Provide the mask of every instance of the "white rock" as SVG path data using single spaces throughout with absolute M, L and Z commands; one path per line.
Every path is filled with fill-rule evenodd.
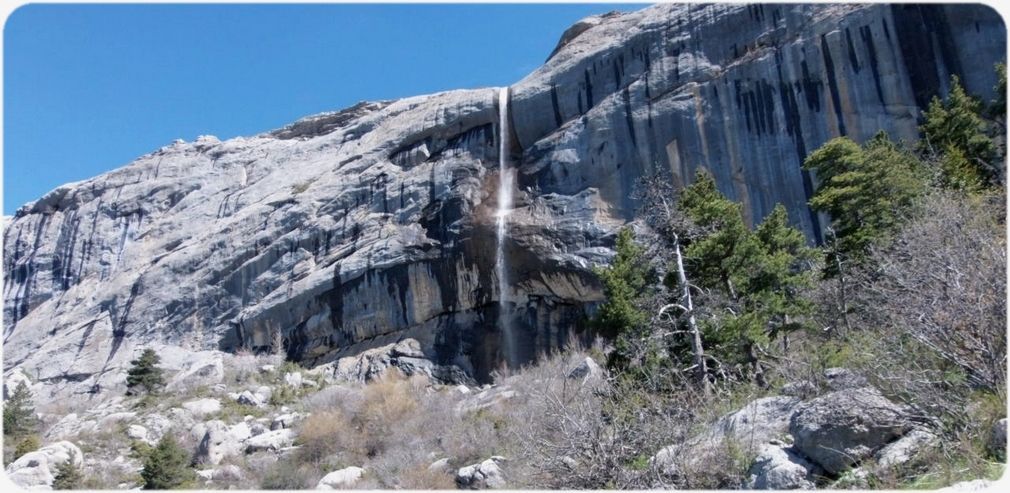
M 263 407 L 265 404 L 263 397 L 248 390 L 241 393 L 237 399 L 237 401 L 241 404 L 258 407 Z
M 72 443 L 66 441 L 62 441 L 41 448 L 36 451 L 25 454 L 7 466 L 5 470 L 8 479 L 18 486 L 28 489 L 50 489 L 58 466 L 72 459 L 76 467 L 81 467 L 83 463 L 83 455 L 80 449 Z
M 937 437 L 928 431 L 920 429 L 914 429 L 895 441 L 883 447 L 875 456 L 877 461 L 878 466 L 886 468 L 898 466 L 904 464 L 910 460 L 919 452 L 923 449 L 930 446 L 936 442 Z
M 204 417 L 219 412 L 221 409 L 221 404 L 219 400 L 211 398 L 203 398 L 186 402 L 182 404 L 182 407 L 187 410 L 193 415 L 197 417 Z
M 250 453 L 260 451 L 278 451 L 285 447 L 292 445 L 295 435 L 293 431 L 289 429 L 281 429 L 263 433 L 249 438 L 245 443 L 245 452 Z
M 329 473 L 318 482 L 316 489 L 343 489 L 352 488 L 358 482 L 365 472 L 363 468 L 352 466 Z
M 143 426 L 135 424 L 129 426 L 126 433 L 128 437 L 135 440 L 146 441 L 148 440 L 148 430 Z
M 591 378 L 600 378 L 603 374 L 603 370 L 592 358 L 587 357 L 568 373 L 567 377 L 570 379 L 579 379 L 585 381 Z
M 6 400 L 10 397 L 18 386 L 23 383 L 30 389 L 32 384 L 30 380 L 20 367 L 16 367 L 5 375 L 3 379 L 3 399 Z
M 443 472 L 447 473 L 450 471 L 449 458 L 442 458 L 435 461 L 428 466 L 428 470 L 434 472 Z
M 477 464 L 470 465 L 459 469 L 456 475 L 455 481 L 458 487 L 462 489 L 492 489 L 503 488 L 506 484 L 501 470 L 498 464 L 504 461 L 502 457 L 495 456 Z
M 284 375 L 284 380 L 286 385 L 293 388 L 299 388 L 302 386 L 303 382 L 302 374 L 299 372 L 289 372 Z
M 760 447 L 759 452 L 750 469 L 747 485 L 749 489 L 775 490 L 790 489 L 814 489 L 815 485 L 812 476 L 813 465 L 782 446 L 768 444 Z

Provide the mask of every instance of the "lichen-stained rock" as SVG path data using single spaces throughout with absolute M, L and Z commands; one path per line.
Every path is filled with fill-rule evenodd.
M 887 444 L 907 432 L 910 427 L 909 410 L 889 400 L 872 387 L 863 387 L 832 392 L 801 404 L 793 414 L 789 424 L 789 431 L 794 439 L 794 448 L 801 454 L 820 466 L 828 473 L 834 475 L 840 474 L 853 465 L 871 456 Z
M 486 88 L 359 104 L 345 110 L 316 115 L 271 132 L 223 141 L 210 137 L 172 143 L 107 174 L 56 188 L 4 221 L 4 371 L 20 368 L 33 379 L 37 402 L 121 391 L 128 363 L 142 347 L 179 348 L 187 354 L 217 350 L 280 351 L 310 367 L 409 338 L 416 339 L 434 364 L 456 366 L 483 383 L 501 360 L 498 285 L 494 268 L 499 126 L 498 89 Z M 782 201 L 792 220 L 814 238 L 821 227 L 805 205 L 815 182 L 798 165 L 806 153 L 832 137 L 846 134 L 861 141 L 883 127 L 896 138 L 913 137 L 919 110 L 933 94 L 944 93 L 948 73 L 959 73 L 970 91 L 989 98 L 996 80 L 991 66 L 1005 55 L 1005 26 L 991 8 L 971 5 L 661 5 L 632 13 L 594 16 L 569 29 L 546 64 L 510 88 L 507 149 L 518 174 L 515 208 L 507 223 L 508 297 L 521 361 L 561 344 L 603 294 L 591 267 L 608 260 L 614 233 L 632 217 L 634 182 L 646 172 L 668 170 L 678 185 L 688 183 L 697 167 L 707 168 L 730 197 L 743 202 L 754 223 Z M 193 363 L 171 371 L 218 378 L 218 366 Z

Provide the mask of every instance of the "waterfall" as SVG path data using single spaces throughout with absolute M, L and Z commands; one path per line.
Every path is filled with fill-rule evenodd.
M 498 319 L 502 337 L 502 346 L 506 363 L 511 367 L 517 363 L 515 343 L 511 319 L 509 300 L 508 268 L 505 250 L 505 241 L 508 233 L 507 226 L 507 217 L 512 207 L 513 189 L 513 177 L 508 166 L 509 144 L 510 140 L 508 112 L 509 87 L 502 87 L 499 92 L 499 184 L 497 196 L 496 229 L 497 249 L 496 253 L 495 270 L 498 281 L 499 305 L 499 314 Z

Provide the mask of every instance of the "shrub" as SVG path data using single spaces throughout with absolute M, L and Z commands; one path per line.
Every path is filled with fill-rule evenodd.
M 12 459 L 15 460 L 28 453 L 37 450 L 41 445 L 39 439 L 36 435 L 28 435 L 21 440 L 17 445 L 14 453 Z
M 52 487 L 57 490 L 67 490 L 82 489 L 83 475 L 80 469 L 75 464 L 76 454 L 72 451 L 70 458 L 58 466 L 56 470 Z
M 190 485 L 195 479 L 195 474 L 189 466 L 191 461 L 190 454 L 180 447 L 171 434 L 166 434 L 150 452 L 145 458 L 141 475 L 144 481 L 144 489 L 183 489 Z

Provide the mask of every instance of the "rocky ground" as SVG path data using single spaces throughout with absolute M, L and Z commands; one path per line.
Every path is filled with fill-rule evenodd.
M 307 371 L 275 356 L 223 355 L 222 372 L 205 371 L 195 385 L 176 385 L 155 396 L 119 396 L 91 406 L 84 402 L 54 403 L 39 409 L 44 446 L 7 465 L 6 474 L 17 486 L 49 489 L 58 465 L 72 459 L 82 468 L 86 487 L 98 489 L 133 489 L 142 486 L 139 450 L 170 433 L 190 452 L 198 483 L 190 486 L 205 489 L 295 489 L 398 488 L 447 489 L 524 488 L 549 486 L 550 466 L 538 462 L 538 440 L 558 444 L 557 436 L 537 430 L 569 421 L 590 430 L 590 423 L 570 407 L 559 414 L 553 403 L 595 403 L 610 387 L 609 375 L 593 360 L 603 354 L 597 349 L 562 353 L 518 372 L 497 374 L 499 384 L 481 386 L 450 383 L 417 349 L 417 342 L 410 339 Z M 874 479 L 915 464 L 943 445 L 925 421 L 908 407 L 891 400 L 853 371 L 834 367 L 813 379 L 789 382 L 768 395 L 750 399 L 724 414 L 702 414 L 683 441 L 664 444 L 658 435 L 655 449 L 639 469 L 657 487 L 670 486 L 683 477 L 719 474 L 718 468 L 735 468 L 739 489 L 871 488 Z M 594 455 L 576 453 L 553 458 L 574 472 L 588 466 Z M 1006 448 L 1006 419 L 993 428 L 990 447 L 997 451 Z M 5 377 L 6 389 L 28 378 L 16 372 Z M 987 483 L 972 482 L 957 485 L 971 490 Z

